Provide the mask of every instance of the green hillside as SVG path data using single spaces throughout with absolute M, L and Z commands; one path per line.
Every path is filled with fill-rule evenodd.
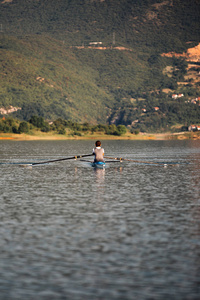
M 23 108 L 17 113 L 26 119 L 30 118 L 33 114 L 44 116 L 50 119 L 57 117 L 70 118 L 83 121 L 89 120 L 92 122 L 100 121 L 100 118 L 106 120 L 106 115 L 109 111 L 106 107 L 107 102 L 112 104 L 113 98 L 100 87 L 98 87 L 94 79 L 96 75 L 94 70 L 88 66 L 81 65 L 72 51 L 64 48 L 62 42 L 46 36 L 34 37 L 36 36 L 27 36 L 23 39 L 18 39 L 11 37 L 4 37 L 1 39 L 3 46 L 1 46 L 1 78 L 0 97 L 1 105 L 7 108 L 10 104 Z
M 199 32 L 200 2 L 193 0 L 189 2 L 185 0 L 162 1 L 148 0 L 67 0 L 43 0 L 39 1 L 24 0 L 0 1 L 0 107 L 7 108 L 11 105 L 22 108 L 11 115 L 28 121 L 32 115 L 38 115 L 52 121 L 58 117 L 78 122 L 126 124 L 144 130 L 153 129 L 164 130 L 178 123 L 182 125 L 193 122 L 198 122 L 200 114 L 198 105 L 185 104 L 186 100 L 199 96 L 199 84 L 179 86 L 176 82 L 185 79 L 187 64 L 180 59 L 161 57 L 162 53 L 172 51 L 181 53 L 198 44 L 200 40 Z M 175 103 L 170 97 L 173 92 L 184 92 L 184 98 Z M 154 106 L 163 107 L 155 115 L 153 110 Z M 171 74 L 164 72 L 168 66 L 173 69 Z M 168 94 L 163 93 L 164 88 L 172 92 Z M 148 114 L 141 113 L 145 106 Z M 94 46 L 93 42 L 99 43 Z

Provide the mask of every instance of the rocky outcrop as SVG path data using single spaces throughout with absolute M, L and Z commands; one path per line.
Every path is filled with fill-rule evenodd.
M 0 114 L 2 114 L 3 115 L 12 113 L 18 110 L 22 110 L 21 109 L 20 107 L 14 107 L 10 105 L 8 108 L 0 108 Z

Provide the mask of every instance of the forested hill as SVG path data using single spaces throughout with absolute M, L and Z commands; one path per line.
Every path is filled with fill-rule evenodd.
M 200 40 L 200 2 L 196 0 L 156 0 L 27 0 L 0 0 L 0 107 L 7 109 L 11 106 L 21 108 L 12 115 L 28 120 L 33 114 L 42 116 L 50 120 L 59 117 L 81 122 L 102 123 L 110 122 L 121 123 L 127 125 L 138 126 L 145 129 L 146 117 L 141 116 L 141 109 L 147 108 L 149 114 L 154 106 L 162 105 L 165 109 L 162 115 L 157 115 L 158 121 L 156 126 L 164 128 L 168 125 L 184 122 L 183 112 L 173 108 L 174 103 L 171 103 L 171 94 L 176 93 L 183 93 L 186 98 L 182 99 L 185 103 L 199 97 L 199 84 L 190 81 L 182 85 L 176 83 L 186 80 L 187 64 L 183 59 L 165 57 L 160 54 L 171 52 L 182 53 L 199 44 Z M 192 113 L 188 113 L 188 123 L 197 122 L 199 115 Z M 168 111 L 174 111 L 169 124 L 167 116 Z M 200 107 L 192 106 L 186 111 L 198 111 Z M 152 120 L 151 113 L 148 117 L 148 123 Z M 195 68 L 198 72 L 198 61 Z
M 68 44 L 78 45 L 92 41 L 101 41 L 107 45 L 113 43 L 113 32 L 115 32 L 116 45 L 129 45 L 137 49 L 141 47 L 147 47 L 159 51 L 182 51 L 186 49 L 185 43 L 189 41 L 199 42 L 199 11 L 200 5 L 198 0 L 137 0 L 5 0 L 1 1 L 0 18 L 3 32 L 10 34 L 21 36 L 25 34 L 41 34 L 46 33 L 58 38 L 63 39 Z

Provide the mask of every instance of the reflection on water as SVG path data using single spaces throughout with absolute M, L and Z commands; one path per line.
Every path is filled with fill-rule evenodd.
M 141 160 L 181 162 L 180 166 L 162 166 L 138 164 L 127 162 L 109 164 L 105 169 L 93 169 L 88 162 L 74 161 L 60 162 L 27 168 L 12 163 L 40 161 L 87 153 L 94 145 L 89 141 L 32 142 L 19 142 L 1 141 L 0 162 L 7 163 L 0 166 L 0 207 L 0 299 L 109 299 L 199 299 L 200 293 L 199 283 L 200 273 L 199 261 L 200 253 L 200 199 L 199 167 L 200 161 L 200 145 L 198 141 L 151 141 L 147 142 L 127 141 L 105 141 L 103 146 L 108 156 L 119 156 Z
M 103 169 L 94 168 L 94 171 L 97 185 L 99 185 L 103 184 L 103 183 L 105 179 L 105 168 Z

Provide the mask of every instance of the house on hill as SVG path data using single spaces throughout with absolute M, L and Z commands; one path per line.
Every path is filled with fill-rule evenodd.
M 172 94 L 172 99 L 176 99 L 179 98 L 184 97 L 184 94 L 182 93 L 178 93 L 180 94 Z
M 184 97 L 184 95 L 185 94 L 182 93 L 178 94 L 178 98 Z
M 200 130 L 200 128 L 199 130 L 200 126 L 195 125 L 191 125 L 188 127 L 188 131 L 193 131 Z

